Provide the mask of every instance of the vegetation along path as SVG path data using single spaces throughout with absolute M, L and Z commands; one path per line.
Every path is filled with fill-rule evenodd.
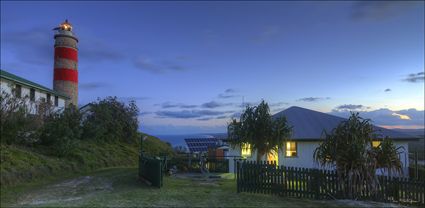
M 200 206 L 207 207 L 335 207 L 345 206 L 343 207 L 376 206 L 388 207 L 390 204 L 385 204 L 369 202 L 341 201 L 320 201 L 272 196 L 259 194 L 236 193 L 235 180 L 224 177 L 218 180 L 204 180 L 198 177 L 187 177 L 181 176 L 164 178 L 164 185 L 161 189 L 149 187 L 141 182 L 137 181 L 137 168 L 111 168 L 95 172 L 91 174 L 53 181 L 35 184 L 12 187 L 2 191 L 1 196 L 1 207 L 20 207 L 25 206 L 44 207 L 49 206 L 53 207 L 66 206 L 84 206 L 91 207 L 96 206 L 103 207 L 108 206 L 112 207 L 123 206 L 154 206 L 165 207 L 163 206 L 182 207 Z

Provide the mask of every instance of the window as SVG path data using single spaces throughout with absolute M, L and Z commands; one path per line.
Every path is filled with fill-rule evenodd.
M 372 141 L 372 147 L 375 147 L 376 148 L 380 146 L 381 142 L 382 141 Z
M 297 143 L 295 142 L 286 142 L 286 151 L 285 156 L 288 157 L 296 157 L 297 155 Z
M 242 143 L 241 148 L 241 156 L 244 157 L 251 157 L 251 145 L 248 143 Z
M 50 105 L 51 101 L 51 95 L 49 94 L 47 94 L 47 101 Z
M 40 100 L 42 103 L 46 102 L 46 98 L 42 97 L 41 96 Z
M 30 91 L 30 99 L 31 101 L 35 101 L 35 89 L 31 88 Z
M 21 97 L 21 85 L 16 84 L 15 89 L 15 96 L 19 98 Z
M 58 106 L 58 96 L 55 96 L 54 99 L 54 105 L 57 106 Z

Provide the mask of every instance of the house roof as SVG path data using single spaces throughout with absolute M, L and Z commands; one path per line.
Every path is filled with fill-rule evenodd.
M 291 138 L 297 140 L 316 140 L 321 138 L 323 131 L 330 132 L 341 122 L 347 120 L 347 119 L 340 117 L 316 111 L 295 106 L 293 106 L 273 115 L 274 119 L 282 116 L 286 116 L 288 122 L 292 127 L 293 133 Z M 393 139 L 417 139 L 416 137 L 396 131 L 376 126 L 374 127 L 378 134 L 382 134 L 383 137 L 387 136 Z
M 8 72 L 0 69 L 0 77 L 4 79 L 12 81 L 26 86 L 37 89 L 41 91 L 47 92 L 64 98 L 69 99 L 69 97 L 62 93 L 48 88 L 39 84 L 36 83 L 23 78 Z

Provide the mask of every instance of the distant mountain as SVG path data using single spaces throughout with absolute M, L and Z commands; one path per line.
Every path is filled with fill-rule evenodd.
M 392 129 L 392 130 L 404 133 L 410 135 L 419 137 L 424 138 L 425 136 L 425 129 Z

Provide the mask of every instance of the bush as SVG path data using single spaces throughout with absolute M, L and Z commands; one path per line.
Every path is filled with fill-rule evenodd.
M 81 120 L 81 115 L 78 109 L 75 106 L 71 105 L 62 112 L 57 112 L 49 114 L 46 116 L 44 124 L 40 131 L 40 144 L 51 147 L 52 153 L 57 156 L 65 156 L 69 154 L 74 148 L 76 144 L 76 139 L 80 139 L 82 131 L 80 124 Z
M 2 144 L 18 144 L 31 145 L 38 141 L 37 140 L 36 130 L 42 125 L 42 121 L 39 120 L 38 117 L 30 114 L 34 103 L 29 101 L 28 97 L 22 97 L 22 98 L 13 96 L 5 91 L 1 91 L 0 98 L 0 122 L 1 140 L 0 140 Z
M 134 101 L 132 101 L 127 105 L 118 101 L 116 97 L 108 97 L 97 102 L 91 103 L 88 112 L 86 112 L 87 117 L 83 120 L 83 139 L 101 141 L 106 141 L 110 142 L 117 141 L 123 141 L 129 143 L 134 143 L 137 138 L 138 120 L 137 118 L 139 111 Z

